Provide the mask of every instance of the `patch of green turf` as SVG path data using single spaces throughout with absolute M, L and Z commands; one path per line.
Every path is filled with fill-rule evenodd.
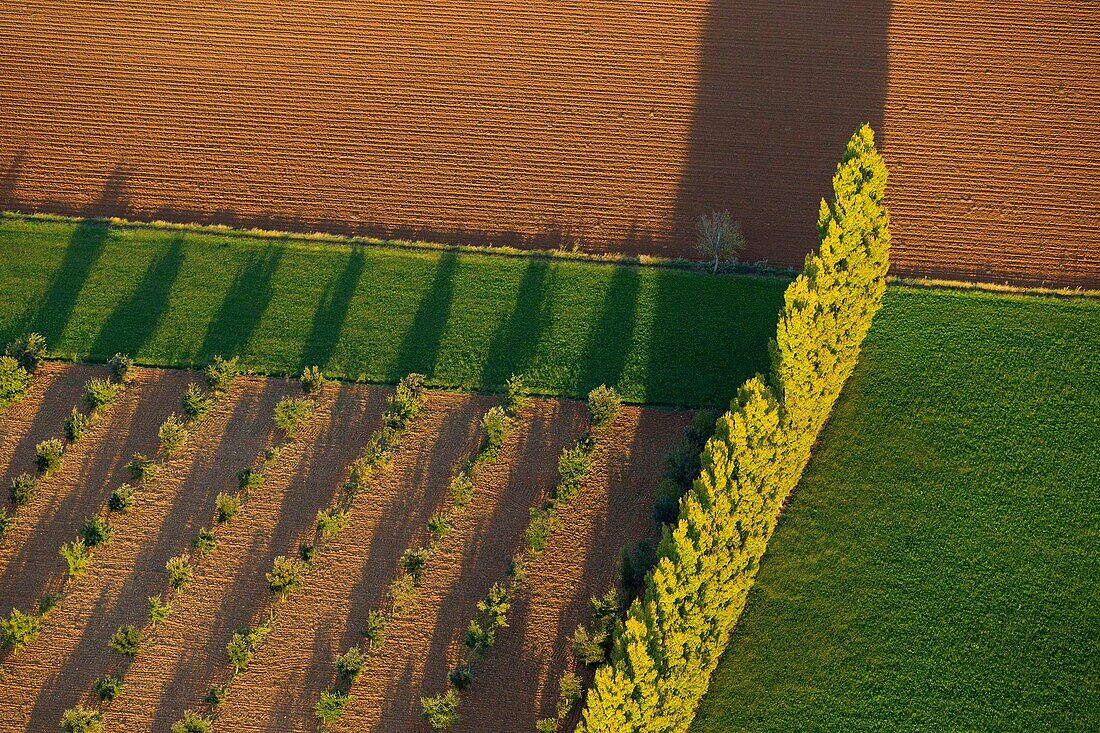
M 861 358 L 766 555 L 748 607 L 712 682 L 693 729 L 695 733 L 751 731 L 1100 731 L 1100 481 L 1097 467 L 1100 433 L 1100 301 L 1024 298 L 895 288 L 888 291 Z
M 289 374 L 316 363 L 334 377 L 391 383 L 410 370 L 426 373 L 432 385 L 474 390 L 499 387 L 512 372 L 524 374 L 531 388 L 541 394 L 579 396 L 601 383 L 615 385 L 628 401 L 689 406 L 724 405 L 742 379 L 768 367 L 767 342 L 772 337 L 786 282 L 775 278 L 706 275 L 682 270 L 536 258 L 257 239 L 243 235 L 0 217 L 0 339 L 8 340 L 30 329 L 46 335 L 52 356 L 104 361 L 117 352 L 129 352 L 146 365 L 187 366 L 206 363 L 215 355 L 239 355 L 244 365 L 264 373 Z

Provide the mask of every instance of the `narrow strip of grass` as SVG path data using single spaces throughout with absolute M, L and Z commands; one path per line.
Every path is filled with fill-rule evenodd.
M 715 676 L 693 729 L 697 733 L 736 731 L 1079 731 L 1100 729 L 1100 493 L 1095 457 L 1100 441 L 1100 300 L 1044 298 L 893 288 L 868 338 L 863 354 L 763 562 L 749 605 Z
M 268 374 L 293 374 L 306 365 L 319 364 L 334 377 L 391 384 L 411 370 L 427 374 L 431 385 L 470 390 L 495 389 L 513 372 L 523 373 L 536 393 L 579 397 L 599 383 L 614 385 L 629 402 L 692 406 L 725 405 L 738 382 L 767 366 L 766 342 L 772 335 L 786 280 L 772 277 L 714 276 L 674 269 L 450 251 L 398 249 L 258 238 L 247 234 L 150 227 L 116 227 L 97 221 L 53 221 L 0 216 L 0 338 L 7 340 L 32 329 L 46 335 L 53 357 L 104 361 L 117 352 L 129 352 L 147 366 L 192 366 L 207 363 L 215 354 L 239 356 L 246 367 Z

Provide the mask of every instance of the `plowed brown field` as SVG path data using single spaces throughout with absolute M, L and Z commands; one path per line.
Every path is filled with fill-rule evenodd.
M 215 495 L 236 488 L 236 473 L 277 440 L 271 414 L 277 399 L 300 390 L 295 382 L 242 376 L 126 512 L 111 514 L 113 534 L 85 573 L 66 582 L 61 604 L 45 618 L 41 635 L 22 652 L 0 656 L 0 731 L 54 730 L 63 711 L 77 703 L 99 705 L 90 687 L 95 679 L 110 673 L 124 680 L 123 693 L 103 707 L 108 730 L 165 731 L 188 708 L 200 710 L 211 683 L 229 677 L 225 645 L 234 631 L 276 610 L 275 627 L 246 670 L 236 676 L 221 711 L 220 729 L 246 731 L 315 731 L 314 704 L 321 690 L 335 683 L 334 657 L 360 641 L 367 611 L 380 608 L 403 551 L 428 540 L 427 520 L 447 503 L 449 478 L 481 445 L 480 417 L 497 401 L 486 396 L 431 392 L 392 461 L 357 498 L 347 528 L 321 548 L 299 591 L 275 602 L 264 577 L 276 555 L 293 553 L 314 525 L 316 510 L 328 504 L 379 422 L 389 389 L 332 383 L 326 386 L 307 428 L 279 456 L 235 519 L 219 528 L 217 548 L 195 560 L 194 579 L 172 599 L 172 615 L 153 628 L 146 625 L 146 597 L 166 592 L 165 560 L 188 549 L 199 528 L 210 525 Z M 522 539 L 530 508 L 557 479 L 557 458 L 588 426 L 584 403 L 539 399 L 523 410 L 499 457 L 479 473 L 473 500 L 435 551 L 415 601 L 391 620 L 384 645 L 354 689 L 344 726 L 356 730 L 419 730 L 419 697 L 442 688 L 477 602 L 505 572 Z M 557 678 L 567 661 L 568 634 L 587 614 L 587 598 L 609 586 L 618 548 L 653 531 L 649 508 L 664 454 L 681 436 L 689 413 L 627 407 L 605 435 L 597 464 L 562 515 L 563 524 L 527 575 L 529 579 L 463 710 L 468 726 L 482 726 L 483 707 L 507 700 L 508 714 L 484 729 L 524 732 L 553 702 Z M 101 508 L 110 490 L 128 478 L 122 466 L 134 450 L 155 453 L 157 428 L 198 373 L 139 368 L 135 381 L 98 425 L 68 454 L 62 468 L 26 509 L 29 530 L 21 530 L 18 518 L 5 538 L 0 599 L 29 612 L 46 585 L 58 586 L 64 566 L 56 547 L 74 536 L 80 520 Z M 45 364 L 21 410 L 0 414 L 0 441 L 11 446 L 27 440 L 39 424 L 61 424 L 88 376 L 104 374 L 105 367 Z M 111 634 L 128 623 L 144 630 L 138 655 L 130 662 L 107 647 Z
M 469 241 L 670 254 L 690 253 L 692 223 L 706 207 L 727 206 L 745 225 L 749 259 L 796 266 L 815 242 L 814 218 L 844 141 L 861 120 L 877 127 L 891 168 L 896 269 L 901 273 L 1100 285 L 1100 14 L 1091 0 L 1051 3 L 1028 0 L 787 2 L 559 1 L 472 3 L 453 0 L 349 3 L 332 0 L 104 3 L 87 0 L 21 0 L 0 7 L 0 207 Z

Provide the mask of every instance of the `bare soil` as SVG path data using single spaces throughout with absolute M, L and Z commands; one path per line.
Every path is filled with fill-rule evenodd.
M 475 681 L 464 695 L 460 712 L 462 719 L 454 731 L 534 731 L 537 719 L 555 716 L 561 674 L 575 668 L 570 642 L 576 626 L 591 622 L 590 598 L 603 595 L 618 584 L 616 562 L 620 550 L 643 539 L 654 540 L 655 528 L 652 513 L 654 492 L 663 470 L 665 457 L 679 441 L 691 418 L 691 413 L 624 407 L 602 445 L 600 456 L 579 494 L 562 511 L 563 526 L 551 536 L 548 547 L 527 570 L 524 583 L 509 616 L 509 628 L 500 633 L 496 644 L 476 669 Z M 404 730 L 428 729 L 422 723 Z
M 213 502 L 218 492 L 237 490 L 236 472 L 270 443 L 275 429 L 272 414 L 275 402 L 282 396 L 300 390 L 296 383 L 270 379 L 238 378 L 231 392 L 194 430 L 183 450 L 169 461 L 154 484 L 145 489 L 126 513 L 110 515 L 113 532 L 110 544 L 96 555 L 95 563 L 87 572 L 66 585 L 62 604 L 48 616 L 39 642 L 5 664 L 7 687 L 13 694 L 0 703 L 0 718 L 22 721 L 30 730 L 51 730 L 65 709 L 84 699 L 87 705 L 93 680 L 109 672 L 119 674 L 126 669 L 121 657 L 107 646 L 109 639 L 120 626 L 131 624 L 140 629 L 147 625 L 147 597 L 166 591 L 165 561 L 187 550 L 200 527 L 211 527 Z
M 312 709 L 321 691 L 335 682 L 334 658 L 352 645 L 360 643 L 368 611 L 381 609 L 384 591 L 397 574 L 399 557 L 408 548 L 428 541 L 427 520 L 444 505 L 454 467 L 476 452 L 481 441 L 480 417 L 495 401 L 479 396 L 428 392 L 423 413 L 400 448 L 391 467 L 377 476 L 357 499 L 349 526 L 318 554 L 306 582 L 279 611 L 277 626 L 247 669 L 235 678 L 229 695 L 219 714 L 225 731 L 314 731 L 318 725 Z M 420 618 L 429 632 L 431 619 Z
M 68 445 L 59 470 L 51 477 L 41 477 L 33 499 L 19 510 L 3 541 L 4 550 L 0 557 L 0 613 L 8 614 L 13 606 L 25 611 L 31 610 L 47 590 L 56 590 L 66 573 L 65 561 L 59 554 L 60 546 L 75 538 L 84 519 L 97 513 L 114 489 L 130 478 L 126 465 L 134 453 L 155 454 L 159 446 L 158 428 L 173 411 L 177 411 L 186 386 L 202 379 L 199 374 L 181 371 L 136 369 L 133 381 L 78 443 Z M 48 398 L 42 405 L 57 409 L 56 413 L 44 415 L 52 427 L 48 437 L 64 437 L 64 419 L 75 404 L 72 400 L 56 405 Z M 73 367 L 81 385 L 91 373 L 82 367 Z M 56 384 L 66 393 L 65 380 Z M 33 443 L 31 449 L 31 468 L 33 472 Z
M 877 127 L 890 168 L 896 272 L 1031 283 L 1100 285 L 1100 209 L 1095 192 L 1100 164 L 1100 16 L 1090 0 L 1051 3 L 1005 0 L 959 3 L 856 0 L 839 6 L 806 0 L 764 3 L 655 0 L 645 3 L 569 0 L 504 3 L 414 0 L 361 4 L 321 0 L 106 4 L 89 0 L 41 0 L 0 5 L 0 208 L 237 224 L 527 246 L 580 246 L 587 250 L 692 255 L 692 223 L 707 208 L 728 207 L 744 226 L 749 245 L 742 259 L 797 266 L 815 242 L 816 211 L 847 136 L 863 120 Z
M 282 451 L 261 488 L 255 490 L 238 515 L 223 527 L 216 549 L 196 565 L 194 577 L 174 603 L 173 614 L 153 631 L 123 678 L 126 688 L 107 710 L 106 723 L 110 730 L 165 731 L 189 708 L 199 710 L 213 680 L 223 680 L 229 667 L 225 646 L 236 629 L 257 624 L 273 598 L 264 576 L 276 556 L 296 554 L 300 537 L 314 525 L 317 510 L 327 506 L 344 481 L 348 464 L 358 456 L 372 431 L 378 426 L 386 392 L 349 385 L 329 384 L 322 393 L 311 420 L 293 444 Z M 251 462 L 252 456 L 237 456 L 241 468 Z

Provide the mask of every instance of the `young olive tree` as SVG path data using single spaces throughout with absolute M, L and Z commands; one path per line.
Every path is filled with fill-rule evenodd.
M 713 272 L 717 273 L 721 259 L 734 259 L 744 250 L 745 242 L 740 223 L 732 220 L 727 209 L 702 215 L 697 223 L 697 250 L 709 259 L 713 259 Z

